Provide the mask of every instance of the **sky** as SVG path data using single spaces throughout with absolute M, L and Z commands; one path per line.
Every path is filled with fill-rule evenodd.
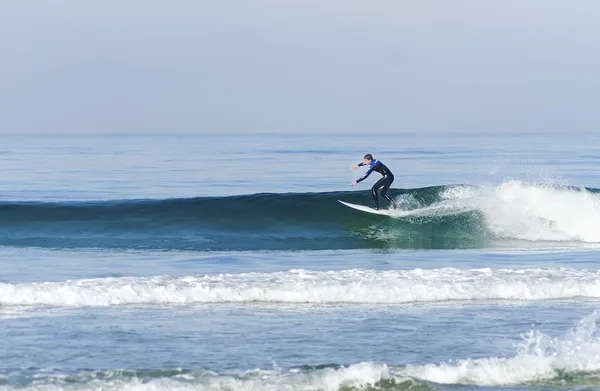
M 314 132 L 360 133 L 371 132 L 587 132 L 600 130 L 600 2 L 596 0 L 442 0 L 396 1 L 312 0 L 101 0 L 4 0 L 0 5 L 0 134 L 49 134 L 270 132 L 287 133 Z

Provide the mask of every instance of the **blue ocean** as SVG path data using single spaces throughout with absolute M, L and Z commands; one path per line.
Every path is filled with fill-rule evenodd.
M 600 139 L 597 134 L 481 133 L 313 134 L 200 134 L 196 135 L 4 136 L 0 149 L 2 176 L 0 185 L 0 390 L 503 390 L 590 390 L 600 388 L 600 211 Z M 366 170 L 350 168 L 368 153 L 387 164 L 396 177 L 389 192 L 398 206 L 399 215 L 390 217 L 361 212 L 342 205 L 338 200 L 371 206 L 370 186 L 380 177 L 376 172 L 353 188 L 349 185 Z

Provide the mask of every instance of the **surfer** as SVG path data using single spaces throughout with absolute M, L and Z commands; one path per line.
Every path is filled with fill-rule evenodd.
M 371 154 L 365 154 L 363 162 L 351 167 L 353 168 L 357 168 L 361 166 L 369 166 L 369 167 L 365 174 L 350 185 L 353 186 L 367 178 L 374 170 L 384 176 L 376 182 L 371 189 L 373 199 L 375 203 L 372 207 L 374 209 L 379 210 L 379 202 L 377 192 L 377 190 L 381 189 L 381 196 L 388 200 L 392 208 L 395 208 L 395 204 L 392 199 L 387 193 L 388 190 L 394 180 L 394 176 L 387 166 L 380 161 L 376 159 L 375 160 Z

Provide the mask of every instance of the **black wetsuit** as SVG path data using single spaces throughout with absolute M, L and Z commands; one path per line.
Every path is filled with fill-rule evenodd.
M 374 171 L 380 173 L 383 177 L 376 182 L 371 189 L 372 195 L 375 203 L 374 207 L 379 210 L 379 202 L 377 192 L 378 189 L 381 189 L 381 195 L 394 207 L 395 205 L 391 197 L 387 193 L 387 191 L 391 185 L 394 179 L 394 176 L 387 166 L 386 166 L 380 161 L 375 159 L 371 161 L 368 169 L 363 176 L 356 180 L 356 183 L 358 183 L 365 179 Z M 365 166 L 364 162 L 362 162 L 357 165 L 360 166 Z

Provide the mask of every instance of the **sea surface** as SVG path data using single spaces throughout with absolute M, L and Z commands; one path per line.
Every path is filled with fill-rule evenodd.
M 0 390 L 71 390 L 593 390 L 600 389 L 600 223 L 600 136 L 594 134 L 490 133 L 450 134 L 414 133 L 366 134 L 247 134 L 56 136 L 2 136 L 0 155 Z M 353 188 L 349 185 L 365 171 L 351 168 L 370 152 L 396 174 L 390 193 L 399 205 L 394 217 L 367 214 L 344 206 L 338 200 L 371 205 L 370 187 L 378 178 L 377 172 Z

